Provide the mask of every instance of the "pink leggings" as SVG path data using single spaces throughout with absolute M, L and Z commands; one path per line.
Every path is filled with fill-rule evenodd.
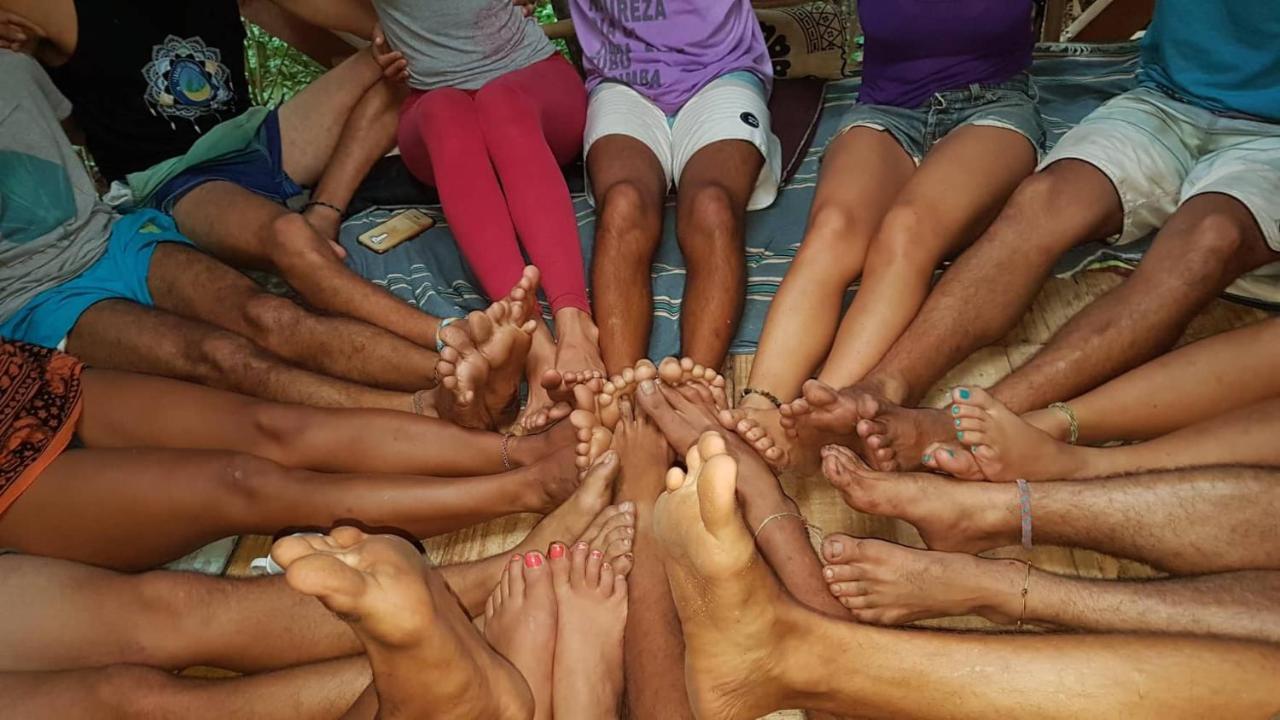
M 589 312 L 576 216 L 560 166 L 573 160 L 581 150 L 587 102 L 583 81 L 572 66 L 558 55 L 506 74 L 473 91 L 445 88 L 411 94 L 402 107 L 398 135 L 403 160 L 417 178 L 438 188 L 443 209 L 462 252 L 490 298 L 503 297 L 519 279 L 525 264 L 517 237 L 542 275 L 542 286 L 553 311 L 571 307 Z

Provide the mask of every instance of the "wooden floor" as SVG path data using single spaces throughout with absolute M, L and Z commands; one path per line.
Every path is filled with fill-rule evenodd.
M 1074 313 L 1121 281 L 1120 276 L 1107 272 L 1086 272 L 1068 280 L 1051 279 L 1019 326 L 998 344 L 979 351 L 940 382 L 926 398 L 926 404 L 944 405 L 947 389 L 959 384 L 989 386 L 1035 353 Z M 872 536 L 922 548 L 917 531 L 902 521 L 862 514 L 847 507 L 820 475 L 809 477 L 784 477 L 782 481 L 811 523 L 827 532 L 840 531 L 862 536 Z M 514 516 L 430 540 L 427 544 L 431 559 L 440 565 L 482 558 L 516 546 L 537 519 L 533 516 Z M 1038 547 L 1026 557 L 1018 547 L 995 552 L 991 555 L 1023 557 L 1041 568 L 1058 573 L 1094 578 L 1137 578 L 1154 576 L 1156 572 L 1138 563 L 1077 549 Z M 1193 322 L 1183 341 L 1189 341 L 1264 319 L 1267 313 L 1218 300 Z M 267 538 L 242 537 L 226 573 L 233 576 L 245 576 L 250 559 L 263 555 L 270 544 Z M 731 359 L 725 374 L 732 387 L 744 385 L 754 357 L 738 356 Z M 967 617 L 922 624 L 953 629 L 984 629 L 992 627 L 981 618 Z M 780 713 L 770 717 L 799 717 L 796 713 Z

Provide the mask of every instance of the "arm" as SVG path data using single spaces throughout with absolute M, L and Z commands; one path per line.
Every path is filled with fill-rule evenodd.
M 370 0 L 271 0 L 274 4 L 308 22 L 331 31 L 345 32 L 366 40 L 371 38 L 377 17 Z
M 0 0 L 0 48 L 33 55 L 43 64 L 51 66 L 64 62 L 75 49 L 77 32 L 77 20 L 73 0 Z

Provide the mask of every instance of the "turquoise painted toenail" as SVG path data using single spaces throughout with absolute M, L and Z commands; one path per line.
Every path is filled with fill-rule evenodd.
M 960 411 L 960 409 L 958 405 L 953 405 L 951 409 L 952 414 L 954 415 L 958 415 Z
M 954 423 L 955 427 L 959 428 L 961 424 L 960 418 L 953 421 L 955 422 Z
M 932 460 L 932 456 L 928 454 L 925 454 L 922 458 L 922 463 L 926 464 L 930 462 Z
M 948 449 L 946 451 L 949 457 L 955 458 L 955 454 L 954 451 Z
M 962 400 L 966 400 L 970 399 L 971 395 L 970 391 L 963 388 L 959 390 L 959 396 Z
M 956 433 L 957 439 L 958 439 L 962 440 L 964 435 L 964 431 L 960 431 Z

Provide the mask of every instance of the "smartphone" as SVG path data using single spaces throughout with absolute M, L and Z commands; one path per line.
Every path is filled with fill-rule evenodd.
M 384 253 L 417 236 L 434 226 L 435 219 L 418 210 L 410 209 L 397 214 L 387 221 L 360 235 L 357 240 L 363 246 L 379 254 Z

